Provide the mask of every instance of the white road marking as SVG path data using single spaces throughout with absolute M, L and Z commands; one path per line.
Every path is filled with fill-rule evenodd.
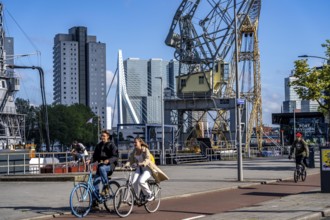
M 205 215 L 201 215 L 197 216 L 189 218 L 181 219 L 184 220 L 191 220 L 205 217 Z

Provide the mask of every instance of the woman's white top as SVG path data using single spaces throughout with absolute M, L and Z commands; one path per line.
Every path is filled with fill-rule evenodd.
M 144 161 L 142 154 L 138 155 L 135 155 L 135 159 L 140 163 Z

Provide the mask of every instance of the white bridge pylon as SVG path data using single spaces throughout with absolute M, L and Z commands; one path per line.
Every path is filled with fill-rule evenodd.
M 125 106 L 128 110 L 133 119 L 134 123 L 138 124 L 140 123 L 136 113 L 131 102 L 127 93 L 127 90 L 125 76 L 125 71 L 124 67 L 123 62 L 122 50 L 118 50 L 118 62 L 117 66 L 118 70 L 118 82 L 117 86 L 118 92 L 117 91 L 118 97 L 117 96 L 118 104 L 118 122 L 119 124 L 123 124 L 123 104 L 125 104 Z

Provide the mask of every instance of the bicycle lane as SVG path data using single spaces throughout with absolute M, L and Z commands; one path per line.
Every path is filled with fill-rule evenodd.
M 274 182 L 266 184 L 253 184 L 236 189 L 213 191 L 211 192 L 173 197 L 162 200 L 159 210 L 155 213 L 150 214 L 145 211 L 143 207 L 137 207 L 135 206 L 131 214 L 127 219 L 163 219 L 173 220 L 195 218 L 230 219 L 248 219 L 247 212 L 236 212 L 232 211 L 245 207 L 262 207 L 266 201 L 272 201 L 278 205 L 278 209 L 272 207 L 273 212 L 265 211 L 256 211 L 258 215 L 262 215 L 262 219 L 290 219 L 298 216 L 304 214 L 297 211 L 287 210 L 285 212 L 285 207 L 280 207 L 280 199 L 284 198 L 288 200 L 293 199 L 292 204 L 297 202 L 295 196 L 300 195 L 305 192 L 311 192 L 316 193 L 320 191 L 320 174 L 314 174 L 308 176 L 305 182 L 301 182 L 295 183 L 292 179 L 279 182 Z M 106 211 L 100 211 L 95 213 L 91 213 L 83 219 L 118 219 L 119 217 L 114 213 L 109 213 Z M 62 215 L 55 216 L 56 220 L 73 219 L 77 217 L 69 214 Z M 222 218 L 218 213 L 225 213 Z M 235 218 L 229 213 L 236 213 Z M 55 218 L 42 218 L 45 219 L 53 219 Z M 266 207 L 267 211 L 270 208 Z

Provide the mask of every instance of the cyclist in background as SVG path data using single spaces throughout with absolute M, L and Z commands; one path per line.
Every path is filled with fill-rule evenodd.
M 296 168 L 299 164 L 302 165 L 304 170 L 306 169 L 307 165 L 307 159 L 309 156 L 309 151 L 307 143 L 303 140 L 302 135 L 302 134 L 298 132 L 296 135 L 296 138 L 292 145 L 291 149 L 290 150 L 289 159 L 293 158 L 292 157 L 292 154 L 295 153 L 295 158 Z
M 88 155 L 88 153 L 85 146 L 81 143 L 77 142 L 79 141 L 74 141 L 72 144 L 72 146 L 71 153 L 75 161 L 80 160 L 83 162 L 84 166 L 84 171 L 86 171 L 86 158 Z

